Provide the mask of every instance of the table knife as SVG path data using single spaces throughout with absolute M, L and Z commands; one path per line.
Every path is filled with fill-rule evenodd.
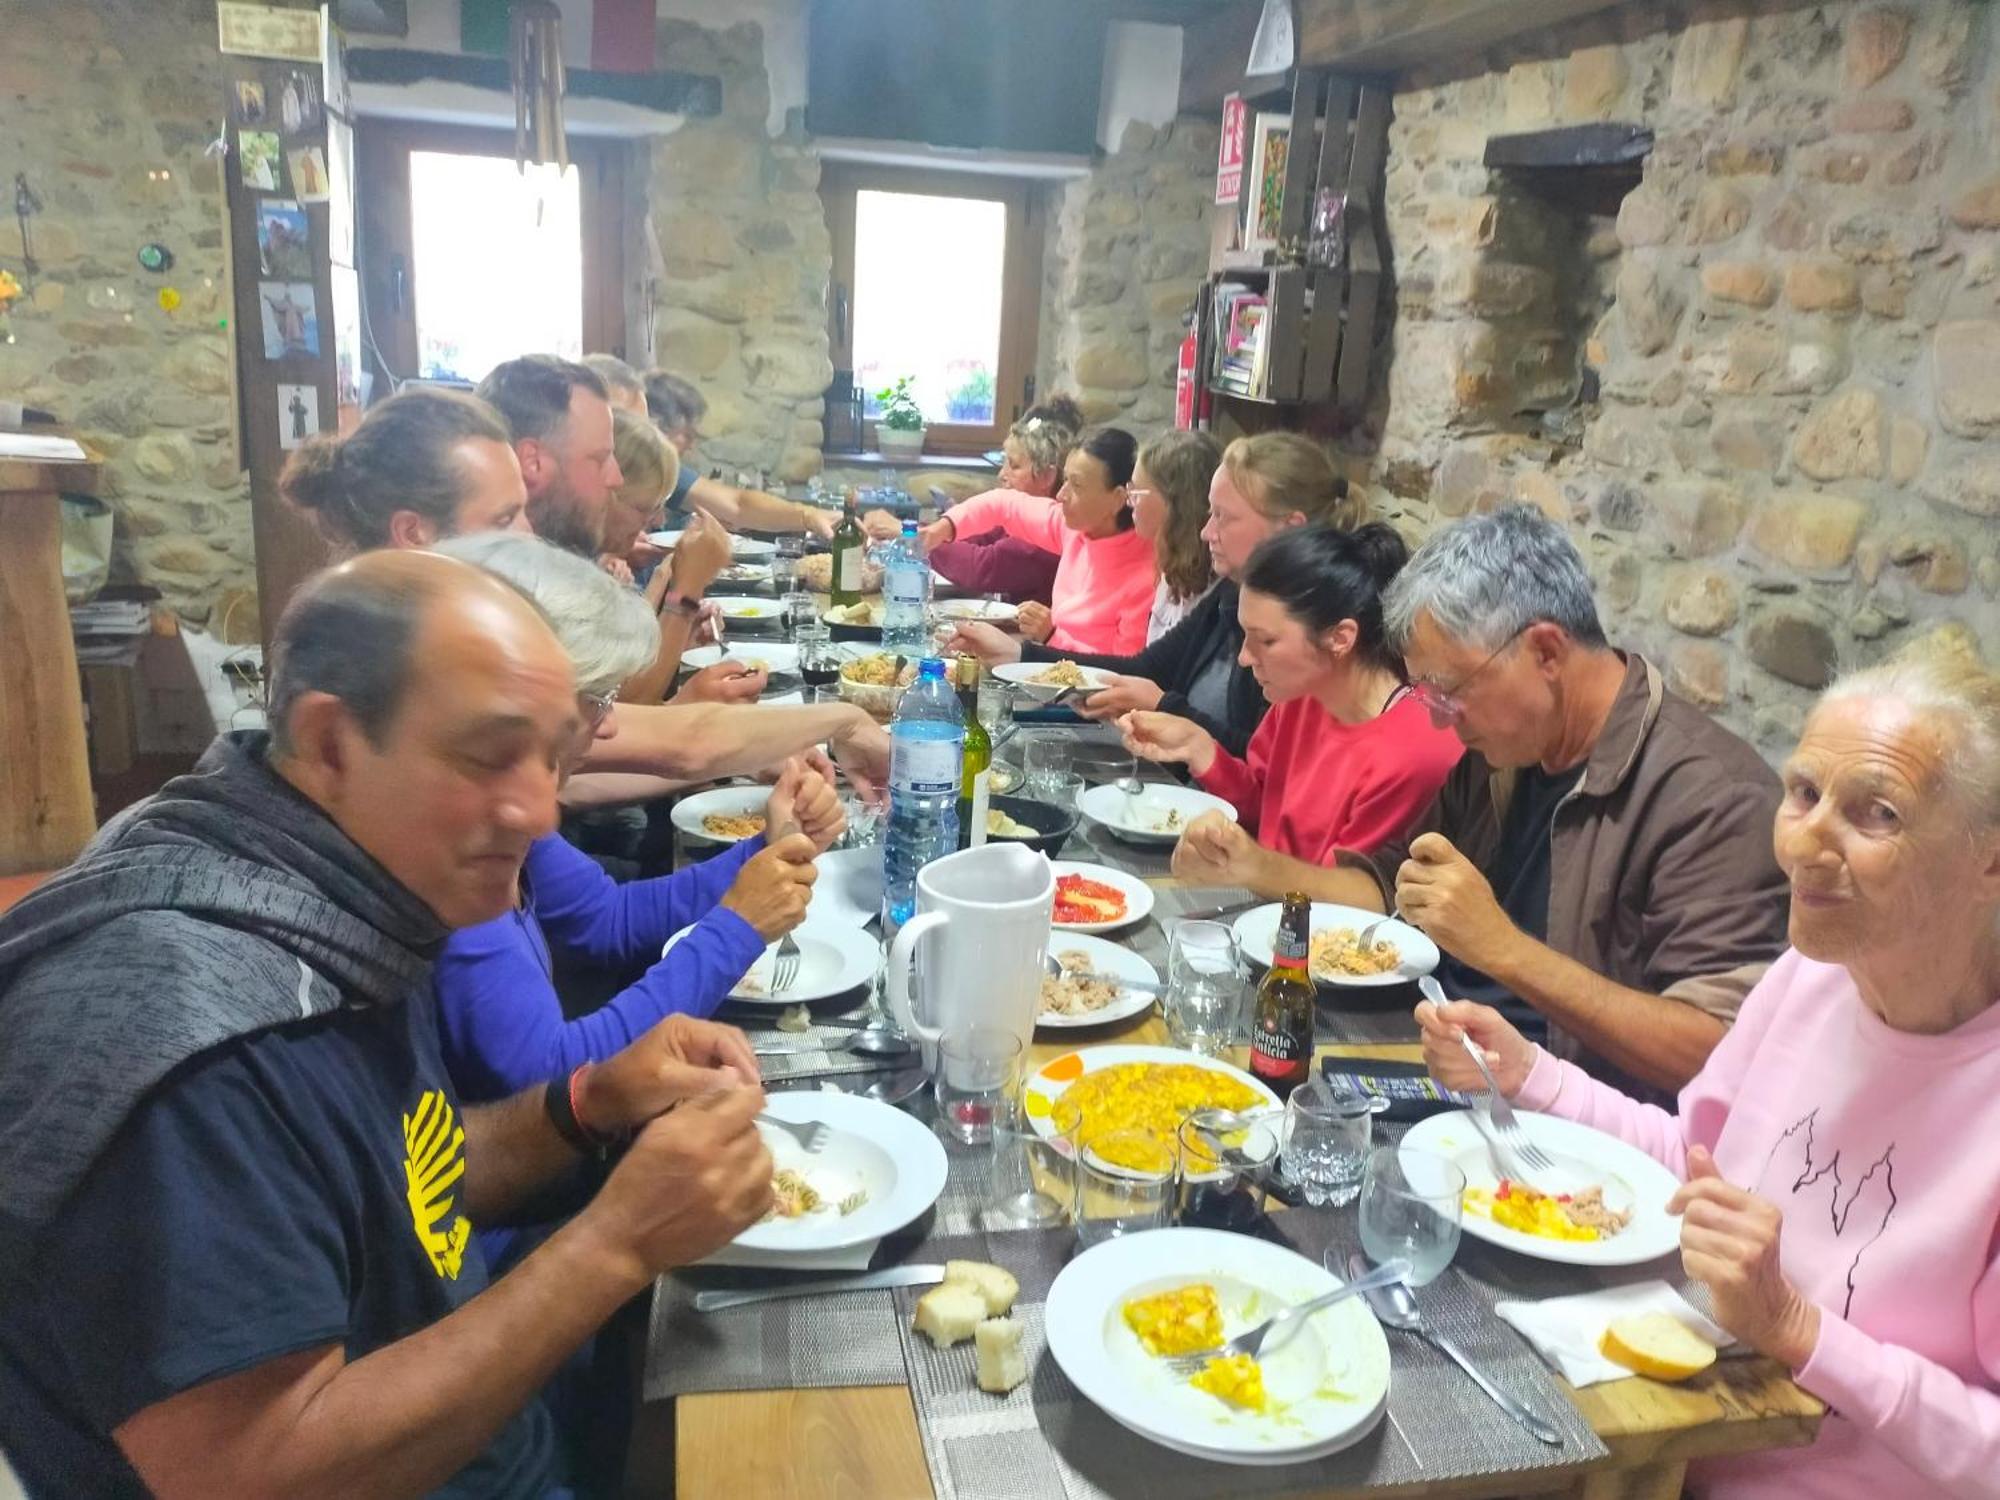
M 937 1264 L 912 1264 L 852 1275 L 739 1291 L 699 1291 L 694 1298 L 695 1311 L 706 1313 L 773 1300 L 837 1293 L 939 1284 L 944 1280 L 945 1268 Z

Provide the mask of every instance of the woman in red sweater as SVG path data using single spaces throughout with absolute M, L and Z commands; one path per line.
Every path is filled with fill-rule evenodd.
M 1349 532 L 1318 525 L 1281 531 L 1256 547 L 1240 577 L 1239 619 L 1245 636 L 1241 654 L 1271 705 L 1241 760 L 1222 749 L 1205 729 L 1183 718 L 1151 712 L 1130 712 L 1119 721 L 1128 748 L 1149 760 L 1184 763 L 1205 789 L 1228 800 L 1260 844 L 1303 861 L 1324 865 L 1336 848 L 1369 850 L 1402 833 L 1430 802 L 1463 749 L 1455 734 L 1438 729 L 1404 682 L 1400 662 L 1384 643 L 1380 595 L 1407 559 L 1409 549 L 1392 527 L 1376 522 Z M 1207 820 L 1226 821 L 1212 812 L 1196 820 L 1182 837 L 1200 838 Z

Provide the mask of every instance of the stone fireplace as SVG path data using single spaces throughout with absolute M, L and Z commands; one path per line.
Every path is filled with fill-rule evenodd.
M 1415 529 L 1514 499 L 1571 523 L 1596 572 L 1613 635 L 1662 663 L 1673 685 L 1776 754 L 1790 745 L 1811 695 L 1840 665 L 1871 659 L 1916 632 L 1951 625 L 2000 645 L 2000 73 L 1991 8 L 1958 0 L 1836 4 L 1635 5 L 1519 44 L 1487 71 L 1405 77 L 1396 96 L 1386 194 L 1397 297 L 1392 345 L 1375 410 L 1378 499 Z M 1493 140 L 1593 122 L 1629 122 L 1654 137 L 1629 192 L 1595 193 L 1556 174 L 1487 165 Z

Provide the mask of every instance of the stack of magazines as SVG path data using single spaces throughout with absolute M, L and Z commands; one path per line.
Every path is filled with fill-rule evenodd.
M 1211 310 L 1213 350 L 1215 354 L 1211 382 L 1217 388 L 1243 396 L 1263 398 L 1268 386 L 1268 306 L 1265 296 L 1242 283 L 1223 282 L 1216 285 Z

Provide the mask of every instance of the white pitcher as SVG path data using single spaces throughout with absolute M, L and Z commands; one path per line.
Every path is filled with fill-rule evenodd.
M 926 1064 L 935 1070 L 938 1040 L 944 1032 L 976 1024 L 1006 1030 L 1018 1036 L 1026 1053 L 1039 1007 L 1056 881 L 1047 857 L 1020 844 L 996 843 L 960 851 L 924 865 L 916 879 L 916 912 L 895 937 L 887 965 L 888 996 L 897 1024 L 920 1041 Z M 913 977 L 923 1015 L 913 1001 Z

